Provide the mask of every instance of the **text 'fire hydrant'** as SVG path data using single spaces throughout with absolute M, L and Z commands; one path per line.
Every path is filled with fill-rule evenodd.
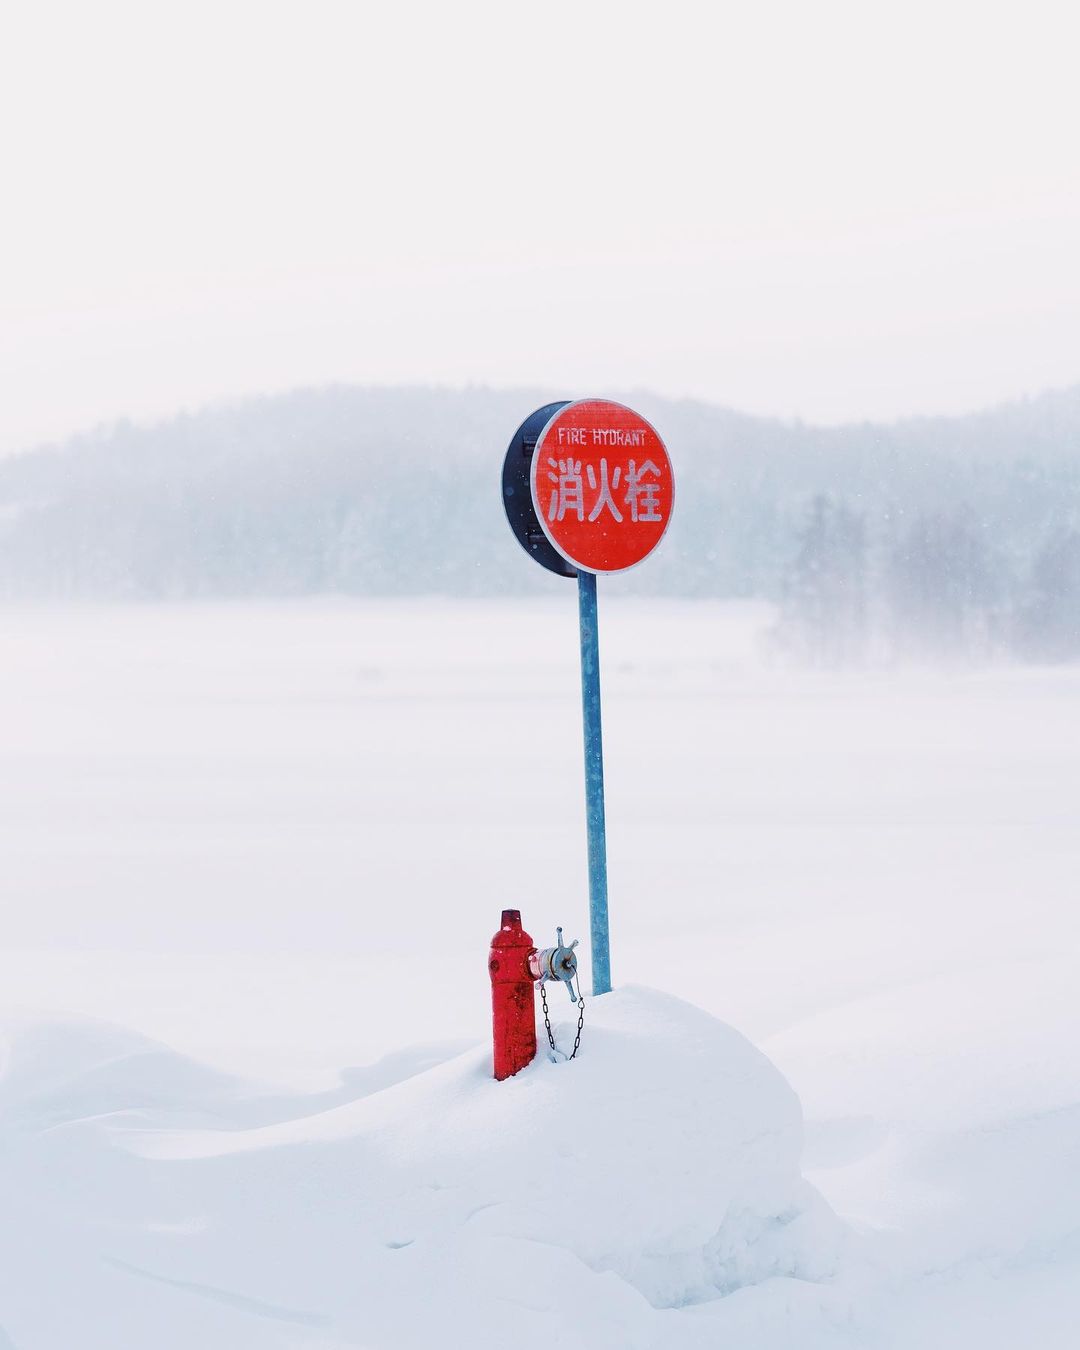
M 538 950 L 522 927 L 520 910 L 503 910 L 501 928 L 492 938 L 489 963 L 492 988 L 494 1063 L 494 1078 L 501 1080 L 513 1075 L 533 1061 L 537 1050 L 535 1016 L 534 984 L 557 979 L 565 984 L 572 1002 L 579 1002 L 571 984 L 577 973 L 576 940 L 567 947 L 562 945 L 562 928 L 558 929 L 558 941 L 556 947 Z

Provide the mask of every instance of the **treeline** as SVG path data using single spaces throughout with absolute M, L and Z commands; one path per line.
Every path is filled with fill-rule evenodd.
M 907 515 L 899 510 L 877 514 L 864 512 L 828 495 L 817 495 L 809 505 L 785 580 L 779 621 L 774 636 L 778 647 L 804 664 L 827 667 L 919 657 L 985 659 L 1006 655 L 1031 660 L 1066 660 L 1080 655 L 1080 528 L 1061 523 L 1052 526 L 1035 552 L 1018 554 L 999 529 L 967 507 Z
M 169 599 L 258 596 L 548 593 L 566 582 L 538 569 L 514 543 L 503 518 L 499 486 L 502 455 L 517 424 L 532 409 L 568 391 L 344 387 L 303 391 L 202 410 L 152 427 L 121 425 L 0 462 L 0 597 L 11 599 Z M 654 560 L 605 586 L 608 593 L 771 598 L 783 606 L 778 642 L 801 658 L 824 664 L 913 651 L 1016 652 L 1039 659 L 1077 656 L 1077 534 L 1080 529 L 1080 387 L 968 417 L 828 428 L 748 417 L 699 403 L 626 395 L 663 432 L 677 469 L 677 502 L 671 530 Z

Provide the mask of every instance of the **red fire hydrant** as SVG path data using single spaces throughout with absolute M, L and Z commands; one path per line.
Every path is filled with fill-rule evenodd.
M 522 928 L 520 910 L 503 910 L 501 928 L 492 939 L 489 964 L 492 987 L 494 1058 L 494 1075 L 497 1080 L 505 1079 L 531 1063 L 536 1053 L 536 1040 L 533 981 L 528 959 L 537 951 L 531 938 Z
M 502 912 L 501 927 L 492 939 L 489 960 L 489 971 L 492 985 L 494 1076 L 499 1081 L 513 1075 L 532 1062 L 536 1054 L 536 1038 L 534 984 L 554 978 L 565 982 L 572 1001 L 578 1001 L 571 984 L 578 966 L 574 952 L 576 941 L 569 947 L 562 947 L 562 929 L 557 947 L 538 951 L 529 935 L 522 928 L 520 911 L 509 909 Z

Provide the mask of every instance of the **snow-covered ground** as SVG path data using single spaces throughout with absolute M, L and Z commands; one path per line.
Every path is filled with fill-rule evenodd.
M 703 1346 L 1073 1347 L 1080 1318 L 1080 922 L 1076 897 L 1080 669 L 811 674 L 772 667 L 762 657 L 763 606 L 602 601 L 614 981 L 622 991 L 588 1008 L 582 1058 L 495 1087 L 483 1072 L 488 1023 L 486 948 L 504 906 L 517 906 L 535 939 L 587 935 L 574 588 L 554 586 L 551 601 L 354 603 L 7 610 L 0 613 L 0 826 L 4 904 L 0 1062 L 0 1346 L 24 1350 L 496 1345 L 511 1325 L 526 1345 Z

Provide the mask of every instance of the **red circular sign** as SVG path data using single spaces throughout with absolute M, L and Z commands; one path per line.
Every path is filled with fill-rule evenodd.
M 670 460 L 660 436 L 648 422 L 624 405 L 602 400 L 584 400 L 564 406 L 545 426 L 532 457 L 531 484 L 533 507 L 547 537 L 562 556 L 581 570 L 597 573 L 619 572 L 640 563 L 657 545 L 667 529 L 674 503 L 674 480 Z

